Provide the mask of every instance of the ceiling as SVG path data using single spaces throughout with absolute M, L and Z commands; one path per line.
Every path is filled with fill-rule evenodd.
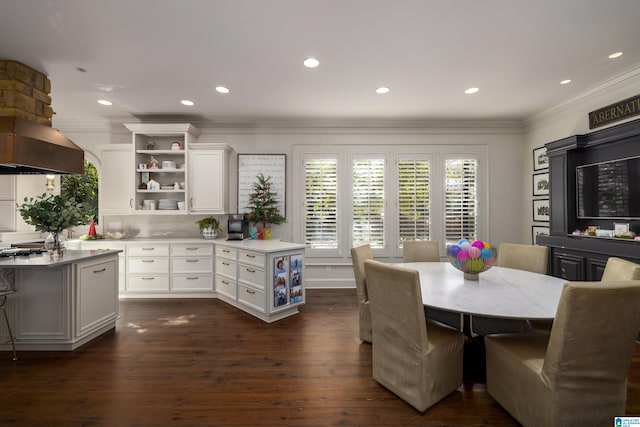
M 0 0 L 0 58 L 18 60 L 50 76 L 55 119 L 118 120 L 149 117 L 187 115 L 214 122 L 244 122 L 274 120 L 408 119 L 425 120 L 523 120 L 608 81 L 640 67 L 640 1 L 634 0 L 245 0 Z M 320 60 L 320 67 L 307 70 L 301 62 L 310 55 Z M 225 96 L 214 91 L 218 84 L 231 90 Z M 379 96 L 374 89 L 388 86 L 391 92 Z M 478 87 L 479 93 L 465 96 L 464 89 Z M 112 101 L 110 108 L 98 104 L 98 98 Z M 624 51 L 620 58 L 608 59 L 609 53 Z M 196 103 L 190 107 L 180 104 L 184 98 Z M 571 84 L 559 85 L 563 79 L 572 79 Z

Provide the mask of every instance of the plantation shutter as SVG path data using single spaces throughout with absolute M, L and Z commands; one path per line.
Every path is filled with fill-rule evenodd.
M 309 248 L 326 249 L 333 249 L 338 248 L 338 194 L 337 190 L 338 176 L 338 159 L 306 159 L 304 163 L 305 191 L 304 227 L 305 233 L 305 243 Z
M 352 245 L 356 246 L 367 243 L 373 248 L 385 248 L 384 220 L 385 196 L 384 180 L 385 160 L 381 159 L 354 159 L 352 163 Z
M 430 212 L 431 208 L 430 201 L 430 160 L 422 160 L 410 159 L 397 161 L 398 185 L 398 246 L 402 246 L 402 241 L 415 239 L 430 240 L 431 221 Z
M 462 236 L 471 240 L 477 239 L 478 225 L 478 161 L 474 159 L 450 159 L 445 161 L 445 235 L 447 243 L 457 242 Z

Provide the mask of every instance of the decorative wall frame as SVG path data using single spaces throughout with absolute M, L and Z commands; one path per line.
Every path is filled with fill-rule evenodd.
M 542 173 L 532 174 L 532 184 L 533 182 L 532 192 L 533 196 L 549 195 L 549 172 Z
M 536 245 L 536 237 L 539 235 L 549 235 L 550 231 L 550 227 L 548 226 L 543 226 L 535 225 L 533 226 L 532 227 L 532 244 Z
M 546 147 L 542 146 L 533 150 L 533 169 L 534 171 L 548 168 L 549 164 L 549 159 L 547 153 Z
M 533 221 L 549 221 L 550 217 L 549 199 L 541 199 L 532 201 L 533 211 Z
M 258 174 L 262 173 L 265 177 L 269 177 L 280 204 L 280 210 L 282 215 L 286 217 L 285 203 L 286 199 L 286 154 L 238 154 L 237 158 L 238 160 L 238 196 L 237 200 L 238 204 L 238 213 L 243 213 L 248 212 L 248 200 L 255 182 Z

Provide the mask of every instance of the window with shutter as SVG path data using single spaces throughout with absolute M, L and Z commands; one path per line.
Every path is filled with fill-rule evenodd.
M 306 159 L 304 163 L 305 201 L 304 217 L 305 231 L 305 243 L 309 248 L 324 249 L 333 249 L 338 248 L 338 159 Z
M 352 245 L 356 246 L 367 243 L 373 248 L 385 248 L 384 216 L 385 212 L 384 176 L 385 162 L 384 158 L 376 159 L 356 158 L 352 162 Z
M 478 167 L 478 159 L 446 159 L 445 164 L 445 235 L 447 244 L 457 241 L 462 237 L 472 240 L 477 238 L 478 228 L 478 179 L 477 175 Z
M 398 213 L 398 247 L 402 246 L 402 241 L 415 239 L 430 240 L 431 223 L 430 210 L 430 161 L 417 159 L 400 159 L 397 163 L 398 185 L 397 203 Z

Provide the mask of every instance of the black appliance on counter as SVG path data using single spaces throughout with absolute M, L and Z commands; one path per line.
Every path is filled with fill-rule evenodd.
M 245 233 L 245 224 L 243 218 L 243 214 L 230 214 L 228 220 L 228 236 L 227 240 L 243 240 Z

